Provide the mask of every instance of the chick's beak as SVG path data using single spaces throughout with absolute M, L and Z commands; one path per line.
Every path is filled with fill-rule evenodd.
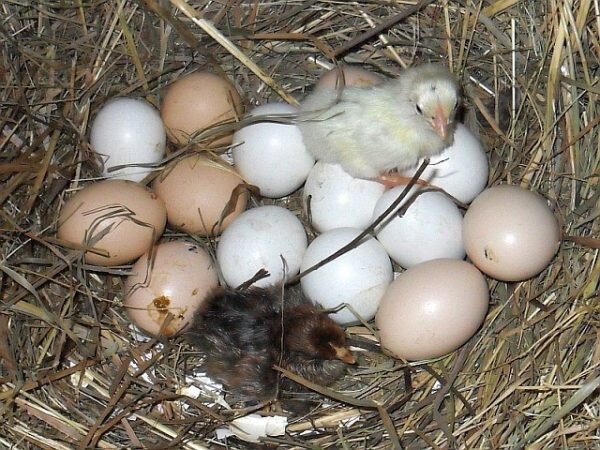
M 332 345 L 333 348 L 335 352 L 336 358 L 348 364 L 353 364 L 357 361 L 355 357 L 349 349 L 345 347 L 339 347 Z
M 435 111 L 435 114 L 432 120 L 432 125 L 435 132 L 444 140 L 446 140 L 448 135 L 449 122 L 449 118 L 442 105 L 438 105 Z

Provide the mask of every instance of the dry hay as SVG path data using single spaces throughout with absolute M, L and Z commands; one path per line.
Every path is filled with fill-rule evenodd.
M 427 60 L 446 62 L 461 77 L 466 91 L 466 122 L 481 135 L 491 161 L 490 184 L 509 181 L 540 193 L 550 201 L 564 229 L 565 239 L 554 262 L 541 275 L 522 283 L 489 282 L 492 300 L 485 325 L 465 347 L 438 361 L 410 366 L 372 349 L 337 387 L 312 397 L 314 408 L 302 416 L 291 417 L 287 436 L 266 439 L 274 445 L 319 448 L 595 448 L 600 440 L 598 314 L 600 202 L 598 189 L 600 164 L 597 100 L 600 90 L 600 14 L 598 0 L 421 1 L 417 8 L 401 1 L 251 1 L 194 2 L 194 9 L 183 0 L 35 1 L 3 0 L 1 8 L 0 101 L 1 301 L 0 325 L 2 448 L 199 448 L 225 445 L 214 440 L 214 429 L 246 411 L 216 406 L 205 393 L 196 400 L 183 391 L 194 355 L 181 341 L 139 340 L 128 325 L 122 306 L 122 276 L 128 268 L 101 269 L 82 265 L 78 255 L 53 239 L 58 212 L 71 191 L 100 173 L 88 143 L 88 126 L 96 110 L 109 98 L 118 95 L 141 96 L 158 105 L 161 87 L 182 74 L 201 67 L 224 72 L 235 82 L 249 106 L 271 101 L 300 99 L 322 71 L 337 59 L 360 64 L 393 77 L 403 66 Z M 280 201 L 299 211 L 297 195 Z M 248 448 L 253 445 L 229 439 L 229 448 Z M 371 333 L 362 326 L 348 330 L 355 336 Z

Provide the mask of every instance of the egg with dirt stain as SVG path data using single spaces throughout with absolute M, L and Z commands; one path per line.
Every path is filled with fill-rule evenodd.
M 150 189 L 140 184 L 125 180 L 106 180 L 85 186 L 68 200 L 62 208 L 58 221 L 57 237 L 73 247 L 88 249 L 85 253 L 85 263 L 103 266 L 113 266 L 127 263 L 141 256 L 161 237 L 166 224 L 166 210 L 164 202 Z
M 139 327 L 152 335 L 173 336 L 180 332 L 191 322 L 193 315 L 211 290 L 218 285 L 218 276 L 213 262 L 208 252 L 197 245 L 186 241 L 172 241 L 159 244 L 154 247 L 151 256 L 147 252 L 132 266 L 132 273 L 125 282 L 125 298 L 124 305 L 131 320 Z

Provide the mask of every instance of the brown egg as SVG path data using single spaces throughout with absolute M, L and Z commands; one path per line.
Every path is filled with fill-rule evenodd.
M 184 241 L 173 241 L 156 245 L 153 250 L 152 258 L 149 263 L 148 253 L 144 254 L 132 267 L 132 273 L 125 282 L 125 298 L 124 305 L 131 320 L 138 326 L 153 335 L 158 335 L 162 331 L 162 335 L 169 337 L 178 333 L 190 323 L 194 313 L 206 297 L 208 292 L 218 285 L 218 277 L 212 260 L 209 254 L 197 245 Z M 169 312 L 172 316 L 171 321 L 165 322 Z
M 87 185 L 66 202 L 61 211 L 58 221 L 58 238 L 71 243 L 108 251 L 108 257 L 89 251 L 85 253 L 85 261 L 90 264 L 105 266 L 113 266 L 130 262 L 145 253 L 163 233 L 166 223 L 166 209 L 162 200 L 150 189 L 140 184 L 125 180 L 107 180 Z
M 463 225 L 463 238 L 467 255 L 480 270 L 494 278 L 505 281 L 520 281 L 533 277 L 544 269 L 551 261 L 558 250 L 561 237 L 561 231 L 556 218 L 544 199 L 535 193 L 517 186 L 509 185 L 500 185 L 485 190 L 475 198 L 465 215 Z
M 235 209 L 227 214 L 222 223 L 218 225 L 225 208 L 229 201 L 235 188 L 243 182 L 233 167 L 221 160 L 218 162 L 199 155 L 194 155 L 178 161 L 173 167 L 166 168 L 166 176 L 157 178 L 153 184 L 154 189 L 159 197 L 164 200 L 167 210 L 168 223 L 174 228 L 193 234 L 198 234 L 203 236 L 220 234 L 228 225 L 231 221 L 245 209 L 248 196 L 246 190 L 238 196 Z
M 382 346 L 396 356 L 409 360 L 419 360 L 439 357 L 457 349 L 473 336 L 483 322 L 488 308 L 489 294 L 485 279 L 475 266 L 463 261 L 451 259 L 435 259 L 413 266 L 401 274 L 391 283 L 383 297 L 376 315 L 376 321 Z
M 340 68 L 334 68 L 326 72 L 322 75 L 317 83 L 316 88 L 321 88 L 334 89 L 340 86 L 354 86 L 365 87 L 380 84 L 384 79 L 375 73 L 366 70 L 357 65 L 342 65 L 341 67 L 344 77 L 340 77 Z
M 202 71 L 189 74 L 179 79 L 168 86 L 164 95 L 161 107 L 161 114 L 169 139 L 176 144 L 186 144 L 192 136 L 203 130 L 221 122 L 234 120 L 244 114 L 241 99 L 236 89 L 227 79 L 211 73 Z M 207 143 L 211 146 L 219 146 L 231 144 L 232 133 L 228 132 L 211 138 Z

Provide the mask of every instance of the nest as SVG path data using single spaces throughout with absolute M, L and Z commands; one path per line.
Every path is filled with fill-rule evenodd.
M 83 265 L 79 253 L 61 246 L 55 239 L 56 220 L 70 191 L 99 175 L 98 163 L 88 144 L 88 128 L 95 113 L 111 96 L 140 96 L 158 106 L 162 87 L 184 73 L 201 68 L 226 74 L 244 95 L 247 107 L 274 101 L 297 102 L 324 71 L 339 62 L 356 63 L 392 77 L 404 67 L 424 61 L 440 61 L 452 68 L 465 86 L 465 121 L 485 145 L 491 164 L 489 185 L 508 181 L 542 194 L 551 203 L 565 233 L 559 252 L 551 265 L 535 278 L 517 284 L 489 280 L 491 304 L 484 326 L 465 346 L 440 360 L 411 364 L 388 357 L 376 347 L 363 354 L 361 365 L 332 388 L 312 386 L 309 411 L 289 417 L 286 435 L 264 438 L 262 445 L 301 448 L 590 448 L 598 446 L 600 365 L 598 288 L 600 277 L 598 238 L 600 227 L 600 142 L 598 104 L 600 69 L 600 12 L 596 1 L 400 1 L 210 2 L 123 0 L 116 2 L 25 2 L 5 0 L 1 7 L 0 212 L 1 230 L 0 399 L 2 448 L 252 448 L 252 444 L 233 438 L 217 441 L 214 430 L 251 410 L 225 406 L 207 389 L 194 396 L 187 377 L 194 365 L 193 353 L 181 339 L 150 339 L 133 332 L 122 307 L 124 267 L 105 269 Z M 298 194 L 275 202 L 300 211 Z M 351 327 L 350 336 L 372 336 L 368 327 Z M 262 415 L 272 414 L 267 408 L 252 408 Z

